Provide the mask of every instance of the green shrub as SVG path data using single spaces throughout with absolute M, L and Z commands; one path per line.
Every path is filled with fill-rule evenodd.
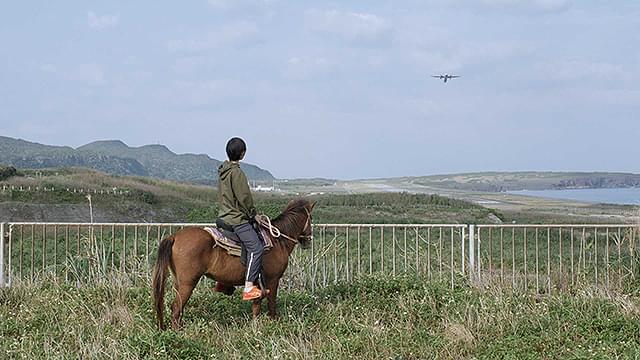
M 149 191 L 145 191 L 137 189 L 134 189 L 129 191 L 129 195 L 133 200 L 137 200 L 141 202 L 146 204 L 153 205 L 158 203 L 158 200 L 155 194 Z
M 216 205 L 205 207 L 198 207 L 189 209 L 187 216 L 187 222 L 196 223 L 213 223 L 218 216 L 218 206 Z
M 0 166 L 0 181 L 3 180 L 4 180 L 17 175 L 17 171 L 15 167 L 10 166 L 8 167 Z

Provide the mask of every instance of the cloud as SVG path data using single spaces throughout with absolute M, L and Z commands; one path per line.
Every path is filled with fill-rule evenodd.
M 593 62 L 578 60 L 563 60 L 561 61 L 554 61 L 537 65 L 537 69 L 547 78 L 563 81 L 582 81 L 590 79 L 595 80 L 613 80 L 618 81 L 625 78 L 625 71 L 621 65 L 599 62 Z
M 37 68 L 42 72 L 63 80 L 80 83 L 91 86 L 101 86 L 107 83 L 104 69 L 102 65 L 94 63 L 84 63 L 73 66 L 66 66 L 62 65 L 58 66 L 50 63 L 37 64 Z
M 46 73 L 57 73 L 58 70 L 56 66 L 52 64 L 49 63 L 39 64 L 39 70 Z
M 215 9 L 224 10 L 236 9 L 242 7 L 253 6 L 257 6 L 268 5 L 277 1 L 278 0 L 208 0 L 209 5 Z
M 100 30 L 115 27 L 119 24 L 119 15 L 97 15 L 92 11 L 87 12 L 87 22 L 89 26 L 93 29 Z
M 216 111 L 221 111 L 227 109 L 246 109 L 254 98 L 254 94 L 260 86 L 257 84 L 246 85 L 248 84 L 236 80 L 206 79 L 198 79 L 200 80 L 186 81 L 180 80 L 175 82 L 172 86 L 160 90 L 158 94 L 160 100 L 165 104 L 169 104 L 183 110 L 187 109 L 192 110 L 203 108 L 212 108 Z
M 614 89 L 601 89 L 599 90 L 595 90 L 589 94 L 590 96 L 589 101 L 593 104 L 604 103 L 619 106 L 631 106 L 637 109 L 637 105 L 640 104 L 640 90 Z
M 335 10 L 321 11 L 323 10 L 310 10 L 305 13 L 306 22 L 311 30 L 338 36 L 353 44 L 368 45 L 382 45 L 389 42 L 393 31 L 393 27 L 387 19 L 370 13 L 346 12 Z
M 445 72 L 454 72 L 469 66 L 473 66 L 490 65 L 494 67 L 516 57 L 529 56 L 535 51 L 534 47 L 526 44 L 513 41 L 493 41 L 489 42 L 467 41 L 457 42 L 449 41 L 446 39 L 433 40 L 426 44 L 418 44 L 411 46 L 407 53 L 408 60 L 422 68 L 426 71 Z
M 68 77 L 69 79 L 81 82 L 91 86 L 100 86 L 106 84 L 106 80 L 105 75 L 103 68 L 99 65 L 94 63 L 86 63 L 80 65 L 75 69 L 68 73 Z
M 256 43 L 260 40 L 258 26 L 252 22 L 243 21 L 224 25 L 216 30 L 210 32 L 203 37 L 193 39 L 183 39 L 171 40 L 167 43 L 167 47 L 170 51 L 177 52 L 198 52 L 212 49 L 229 44 L 241 47 Z
M 549 13 L 567 11 L 572 5 L 573 0 L 480 0 L 479 2 L 484 5 L 499 9 L 531 11 Z
M 456 1 L 446 0 L 422 0 L 421 4 L 429 6 L 431 9 L 444 8 L 463 10 L 488 10 L 500 12 L 530 13 L 535 14 L 557 13 L 569 10 L 573 5 L 573 0 L 460 0 Z
M 173 71 L 184 74 L 193 73 L 204 64 L 206 63 L 206 57 L 200 56 L 186 56 L 177 58 L 172 66 Z
M 324 75 L 331 71 L 331 69 L 335 68 L 336 64 L 325 57 L 319 56 L 320 57 L 306 56 L 295 56 L 288 59 L 285 72 L 285 76 L 288 78 L 298 80 L 304 80 Z

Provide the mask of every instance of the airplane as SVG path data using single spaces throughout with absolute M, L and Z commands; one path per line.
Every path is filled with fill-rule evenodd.
M 446 82 L 450 79 L 461 77 L 462 76 L 456 75 L 442 74 L 444 75 L 432 75 L 432 77 L 445 80 L 444 81 L 444 83 L 448 83 Z

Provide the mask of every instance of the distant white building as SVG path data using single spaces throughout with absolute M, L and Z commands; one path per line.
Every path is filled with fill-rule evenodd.
M 253 191 L 262 192 L 270 192 L 274 191 L 274 187 L 273 186 L 269 187 L 263 187 L 262 185 L 258 185 L 257 187 L 252 188 Z
M 250 188 L 252 191 L 263 192 L 272 192 L 276 190 L 275 183 L 275 181 L 274 181 L 272 186 L 270 186 L 256 185 L 254 181 L 253 184 L 249 183 L 250 187 Z

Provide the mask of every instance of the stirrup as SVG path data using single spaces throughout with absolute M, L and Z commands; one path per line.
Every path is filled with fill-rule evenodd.
M 257 286 L 253 286 L 250 291 L 246 292 L 247 291 L 243 291 L 242 300 L 247 301 L 249 301 L 259 299 L 263 297 L 263 293 Z

